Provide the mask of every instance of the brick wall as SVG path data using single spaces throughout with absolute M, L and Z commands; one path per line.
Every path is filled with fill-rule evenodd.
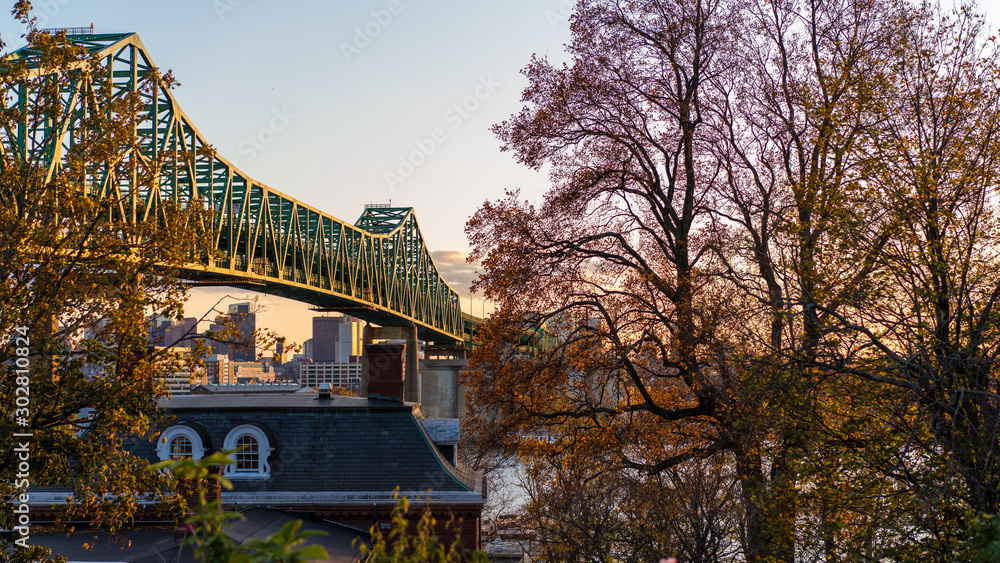
M 406 346 L 398 344 L 369 344 L 364 347 L 368 355 L 369 374 L 368 391 L 368 396 L 389 400 L 404 401 L 404 364 L 403 353 Z

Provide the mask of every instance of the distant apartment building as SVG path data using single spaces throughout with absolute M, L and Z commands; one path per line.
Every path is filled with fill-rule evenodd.
M 306 387 L 317 387 L 323 383 L 329 383 L 334 387 L 360 389 L 361 381 L 361 364 L 360 357 L 356 356 L 348 362 L 326 362 L 302 363 L 299 367 L 299 384 Z
M 204 369 L 195 367 L 193 372 L 189 363 L 190 353 L 189 348 L 177 346 L 168 348 L 156 347 L 156 352 L 162 352 L 159 357 L 161 364 L 170 363 L 176 364 L 167 373 L 163 378 L 169 395 L 174 396 L 190 393 L 192 386 L 201 383 L 205 377 Z
M 313 317 L 312 353 L 311 358 L 316 363 L 332 362 L 339 363 L 348 363 L 350 356 L 360 356 L 362 348 L 362 325 L 360 321 L 348 316 L 333 316 L 331 317 Z
M 233 368 L 232 363 L 227 355 L 223 354 L 213 354 L 204 360 L 205 366 L 205 378 L 201 383 L 205 384 L 226 385 L 230 385 L 235 383 L 233 376 Z
M 162 345 L 167 346 L 181 346 L 191 348 L 196 344 L 199 335 L 197 331 L 198 319 L 193 317 L 186 318 L 179 322 L 173 322 L 163 330 L 163 338 Z
M 171 318 L 159 315 L 147 317 L 147 343 L 152 346 L 164 346 L 164 341 L 165 331 L 172 323 Z M 85 334 L 85 338 L 92 338 L 96 335 L 90 334 Z
M 299 361 L 284 362 L 281 366 L 275 366 L 275 382 L 284 382 L 299 381 L 300 365 L 305 362 Z
M 192 350 L 201 337 L 197 331 L 198 319 L 193 317 L 186 318 L 181 321 L 176 321 L 163 316 L 152 316 L 147 318 L 147 344 L 156 347 L 184 347 Z
M 232 361 L 247 362 L 253 362 L 256 358 L 256 349 L 254 343 L 254 333 L 256 329 L 256 315 L 252 311 L 252 303 L 239 303 L 230 305 L 228 314 L 217 317 L 215 322 L 210 325 L 210 330 L 215 333 L 217 337 L 222 337 L 220 341 L 208 343 L 216 354 L 226 354 Z

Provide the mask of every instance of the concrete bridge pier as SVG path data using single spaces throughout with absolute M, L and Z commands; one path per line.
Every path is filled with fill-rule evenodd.
M 464 348 L 425 348 L 425 358 L 420 361 L 421 392 L 422 400 L 421 410 L 428 418 L 453 418 L 464 419 L 466 415 L 466 387 L 459 382 L 459 373 L 469 365 Z

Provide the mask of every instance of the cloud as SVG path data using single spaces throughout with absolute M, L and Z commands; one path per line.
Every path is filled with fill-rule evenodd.
M 478 275 L 481 266 L 477 263 L 466 263 L 468 253 L 455 250 L 440 250 L 431 252 L 432 258 L 441 275 L 450 286 L 461 294 L 468 295 L 471 283 Z

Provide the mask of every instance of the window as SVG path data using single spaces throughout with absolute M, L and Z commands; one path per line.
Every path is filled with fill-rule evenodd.
M 269 457 L 274 448 L 264 430 L 255 425 L 247 424 L 233 428 L 225 438 L 224 450 L 236 449 L 237 450 L 232 456 L 235 462 L 227 466 L 224 472 L 225 476 L 232 479 L 239 479 L 268 478 L 270 474 Z
M 170 451 L 169 455 L 171 459 L 189 459 L 193 457 L 193 445 L 190 439 L 184 435 L 178 435 L 171 440 L 170 445 Z
M 236 461 L 236 472 L 257 472 L 259 469 L 259 445 L 256 439 L 248 433 L 239 437 L 236 444 L 238 450 L 235 455 Z
M 195 460 L 201 459 L 204 455 L 206 449 L 200 433 L 188 425 L 181 424 L 167 428 L 161 435 L 157 443 L 156 451 L 160 460 L 173 460 L 189 458 Z

